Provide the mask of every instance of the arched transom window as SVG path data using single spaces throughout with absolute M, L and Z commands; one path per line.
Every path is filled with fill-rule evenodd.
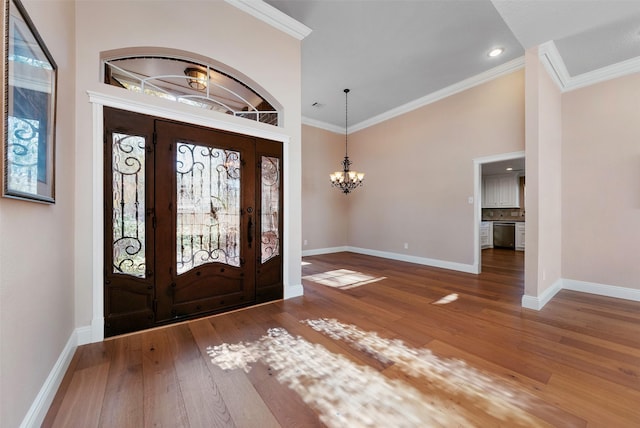
M 104 83 L 155 96 L 199 107 L 278 126 L 278 113 L 268 101 L 245 83 L 209 65 L 186 60 L 159 56 L 129 56 L 115 59 L 105 60 L 105 72 Z

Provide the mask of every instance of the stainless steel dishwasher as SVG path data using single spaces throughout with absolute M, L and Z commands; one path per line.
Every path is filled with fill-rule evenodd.
M 494 240 L 493 241 L 494 247 L 504 248 L 515 249 L 515 223 L 503 222 L 494 222 L 493 229 L 494 233 L 493 236 Z

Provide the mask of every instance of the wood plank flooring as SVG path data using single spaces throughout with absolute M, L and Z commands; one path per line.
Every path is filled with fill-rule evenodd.
M 483 274 L 473 275 L 350 253 L 340 253 L 303 258 L 304 296 L 108 340 L 79 347 L 44 422 L 45 427 L 309 427 L 322 426 L 353 427 L 475 426 L 640 427 L 640 303 L 561 290 L 540 312 L 522 309 L 524 253 L 507 250 L 483 250 Z

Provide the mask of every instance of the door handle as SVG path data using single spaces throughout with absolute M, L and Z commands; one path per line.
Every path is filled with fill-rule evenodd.
M 248 245 L 250 249 L 252 247 L 253 235 L 253 225 L 252 218 L 253 217 L 249 216 L 248 223 L 248 231 L 247 233 Z

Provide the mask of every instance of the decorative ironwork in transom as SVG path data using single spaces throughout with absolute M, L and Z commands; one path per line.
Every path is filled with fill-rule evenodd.
M 278 113 L 266 99 L 241 81 L 208 65 L 174 58 L 147 56 L 136 56 L 105 60 L 105 72 L 104 83 L 134 91 L 198 107 L 277 126 L 279 125 Z

